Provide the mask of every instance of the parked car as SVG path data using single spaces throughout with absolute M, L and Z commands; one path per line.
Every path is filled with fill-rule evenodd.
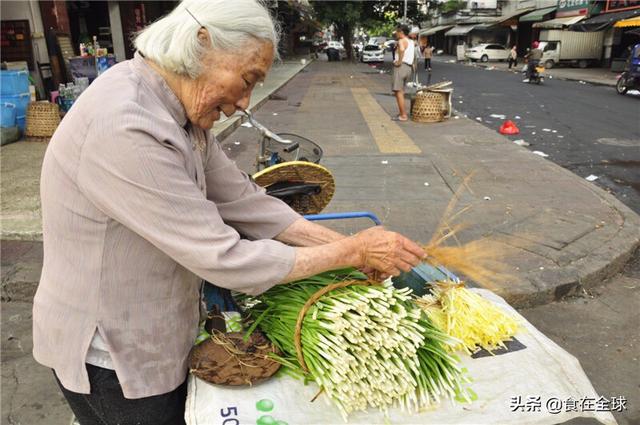
M 371 62 L 384 62 L 384 49 L 377 45 L 373 44 L 365 45 L 361 56 L 361 61 L 366 63 Z
M 481 62 L 485 62 L 492 60 L 504 61 L 508 59 L 510 50 L 501 45 L 497 44 L 482 43 L 470 48 L 466 49 L 465 53 L 465 57 L 474 61 L 480 60 Z
M 346 51 L 342 43 L 337 41 L 329 41 L 325 49 L 325 53 L 328 49 L 332 48 L 338 50 L 341 59 L 346 59 L 347 55 Z
M 387 51 L 391 51 L 395 46 L 397 44 L 396 40 L 389 40 L 385 42 L 384 41 L 384 46 Z
M 387 38 L 382 36 L 379 36 L 375 37 L 371 37 L 369 40 L 368 44 L 378 45 L 379 47 L 384 48 L 384 45 L 386 41 L 387 43 Z

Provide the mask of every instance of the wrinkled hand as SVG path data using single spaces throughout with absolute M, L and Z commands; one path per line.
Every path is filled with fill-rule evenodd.
M 358 233 L 353 237 L 356 239 L 361 261 L 360 264 L 362 271 L 376 280 L 383 279 L 389 276 L 397 276 L 403 271 L 408 272 L 413 267 L 419 264 L 426 255 L 423 249 L 418 245 L 412 241 L 396 232 L 388 231 L 381 226 L 377 226 Z

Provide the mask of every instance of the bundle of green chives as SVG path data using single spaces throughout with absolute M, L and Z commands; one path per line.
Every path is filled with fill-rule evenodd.
M 454 343 L 451 338 L 435 327 L 411 298 L 409 289 L 395 289 L 390 283 L 375 286 L 351 285 L 332 290 L 317 300 L 307 312 L 302 323 L 301 338 L 302 356 L 308 372 L 307 378 L 314 380 L 334 403 L 345 418 L 353 411 L 364 410 L 369 406 L 385 411 L 392 406 L 400 406 L 404 411 L 414 412 L 429 407 L 443 399 L 461 396 L 466 398 L 467 390 L 463 388 L 466 378 L 444 346 Z M 307 301 L 324 287 L 340 280 L 367 279 L 363 274 L 349 270 L 347 276 L 346 271 L 327 273 L 285 285 L 279 285 L 251 300 L 247 311 L 254 322 L 252 329 L 258 326 L 284 355 L 278 359 L 299 375 L 305 375 L 305 367 L 298 361 L 294 335 L 299 313 Z

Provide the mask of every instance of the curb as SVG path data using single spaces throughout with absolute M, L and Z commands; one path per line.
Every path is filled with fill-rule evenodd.
M 278 85 L 274 87 L 274 89 L 248 109 L 251 113 L 255 112 L 270 99 L 270 95 L 278 91 L 287 84 L 295 77 L 312 63 L 316 59 L 307 59 L 307 61 L 300 70 Z M 229 136 L 245 121 L 245 117 L 235 115 L 237 116 L 230 117 L 228 121 L 230 121 L 228 125 L 217 133 L 215 133 L 216 139 L 220 142 L 227 138 Z
M 605 281 L 622 272 L 626 265 L 636 252 L 640 250 L 640 216 L 608 192 L 591 183 L 587 182 L 569 170 L 551 161 L 547 161 L 564 173 L 576 179 L 576 183 L 586 187 L 611 208 L 621 217 L 622 221 L 615 236 L 610 240 L 592 250 L 585 256 L 557 269 L 550 269 L 554 275 L 553 285 L 549 286 L 547 279 L 532 279 L 524 274 L 523 280 L 530 282 L 529 290 L 500 294 L 513 308 L 528 308 L 550 303 L 600 285 Z M 478 126 L 485 127 L 481 124 L 461 114 L 454 108 L 456 115 Z M 497 133 L 497 135 L 509 142 L 511 140 Z M 527 147 L 518 147 L 523 150 Z

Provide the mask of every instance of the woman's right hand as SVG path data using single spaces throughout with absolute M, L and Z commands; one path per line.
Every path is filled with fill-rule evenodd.
M 414 242 L 398 233 L 386 230 L 381 226 L 376 226 L 360 232 L 353 236 L 356 242 L 356 246 L 360 257 L 360 262 L 359 266 L 363 269 L 369 270 L 373 269 L 384 276 L 398 276 L 402 271 L 407 272 L 413 267 L 417 266 L 426 256 L 424 250 Z

